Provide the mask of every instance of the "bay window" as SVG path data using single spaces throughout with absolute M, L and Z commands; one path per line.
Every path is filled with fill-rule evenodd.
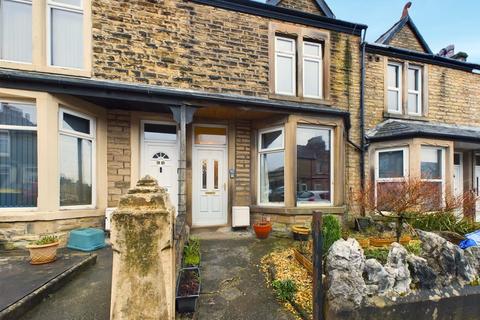
M 274 128 L 260 131 L 259 136 L 259 204 L 283 204 L 284 202 L 285 189 L 284 176 L 284 158 L 285 154 L 284 149 L 284 128 Z
M 94 206 L 94 192 L 95 170 L 94 166 L 95 152 L 95 120 L 85 115 L 63 109 L 60 110 L 59 129 L 60 171 L 60 206 L 64 208 L 83 206 Z
M 297 205 L 311 205 L 332 204 L 332 185 L 333 181 L 332 158 L 333 154 L 332 149 L 332 129 L 310 126 L 298 126 L 297 131 L 297 188 Z
M 402 69 L 400 64 L 389 63 L 388 66 L 388 111 L 394 113 L 402 113 L 402 88 L 401 90 L 402 84 Z
M 48 25 L 49 35 L 48 33 L 49 43 L 48 47 L 50 51 L 49 58 L 49 65 L 56 66 L 83 69 L 83 0 L 48 0 Z
M 425 185 L 432 194 L 431 201 L 430 205 L 434 208 L 440 207 L 443 202 L 444 178 L 444 153 L 445 153 L 443 148 L 423 146 L 421 148 L 421 178 Z
M 32 63 L 32 0 L 0 0 L 0 59 L 10 61 L 26 63 Z
M 380 210 L 389 210 L 388 203 L 389 195 L 401 189 L 408 175 L 408 148 L 394 148 L 392 149 L 385 149 L 376 151 L 375 180 L 375 198 L 377 205 Z
M 296 61 L 296 41 L 293 39 L 282 37 L 275 37 L 275 75 L 276 73 L 275 82 L 275 89 L 276 93 L 286 95 L 296 95 L 296 67 L 295 69 Z
M 37 116 L 35 104 L 20 102 L 10 102 L 4 101 L 0 103 L 0 208 L 32 208 L 37 206 Z
M 323 71 L 322 50 L 322 46 L 320 43 L 308 42 L 304 42 L 303 47 L 303 89 L 304 97 L 315 98 L 322 98 L 323 92 L 322 88 L 323 86 Z

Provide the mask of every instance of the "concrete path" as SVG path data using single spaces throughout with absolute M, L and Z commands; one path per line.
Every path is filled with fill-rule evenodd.
M 94 252 L 97 256 L 97 263 L 81 273 L 70 282 L 46 299 L 40 304 L 23 316 L 20 320 L 105 320 L 109 319 L 111 280 L 112 253 L 110 247 L 105 248 Z
M 259 269 L 260 259 L 276 247 L 283 247 L 292 242 L 286 239 L 271 237 L 265 240 L 255 239 L 250 233 L 212 232 L 197 235 L 201 238 L 202 261 L 201 271 L 202 287 L 199 301 L 197 319 L 202 320 L 218 320 L 222 319 L 235 320 L 282 320 L 293 319 L 292 315 L 286 311 L 275 298 L 273 291 L 266 287 L 265 278 Z

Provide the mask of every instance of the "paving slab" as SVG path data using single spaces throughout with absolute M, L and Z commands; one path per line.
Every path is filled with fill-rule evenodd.
M 293 315 L 286 311 L 276 299 L 272 290 L 266 286 L 265 278 L 259 267 L 261 258 L 268 253 L 277 248 L 282 248 L 291 244 L 291 240 L 282 238 L 272 237 L 265 240 L 259 240 L 255 238 L 248 232 L 220 232 L 216 237 L 214 233 L 196 234 L 201 240 L 202 264 L 201 269 L 202 289 L 198 305 L 198 311 L 195 317 L 201 320 L 287 320 L 294 319 Z

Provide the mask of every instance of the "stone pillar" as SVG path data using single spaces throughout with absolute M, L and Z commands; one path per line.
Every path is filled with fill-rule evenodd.
M 137 186 L 129 190 L 127 194 L 121 197 L 118 208 L 112 215 L 112 223 L 111 236 L 113 255 L 111 306 L 110 320 L 141 319 L 174 319 L 175 280 L 175 260 L 173 248 L 173 221 L 176 209 L 171 205 L 166 188 L 159 187 L 155 179 L 147 175 L 137 182 Z

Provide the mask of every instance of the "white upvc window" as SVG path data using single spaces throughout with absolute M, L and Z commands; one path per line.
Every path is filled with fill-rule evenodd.
M 259 174 L 258 181 L 258 203 L 261 205 L 283 205 L 284 203 L 285 188 L 284 171 L 285 159 L 284 144 L 285 136 L 283 127 L 260 130 L 259 135 L 258 148 L 259 152 L 258 167 L 259 168 L 258 173 Z
M 2 60 L 25 63 L 32 63 L 32 0 L 0 0 L 0 59 Z
M 17 101 L 8 101 L 2 100 L 0 103 L 0 210 L 23 209 L 32 209 L 37 207 L 38 188 L 37 171 L 37 112 L 35 104 Z
M 398 184 L 403 184 L 408 176 L 408 147 L 396 148 L 384 149 L 376 151 L 375 162 L 375 200 L 381 199 L 383 193 L 387 194 L 391 190 L 395 190 Z
M 84 69 L 84 39 L 83 35 L 84 13 L 84 0 L 48 0 L 47 5 L 47 49 L 48 65 L 53 66 L 80 69 Z
M 310 42 L 305 41 L 303 44 L 303 93 L 304 97 L 313 98 L 322 98 L 323 94 L 323 57 L 322 46 L 320 43 Z
M 296 40 L 289 38 L 276 36 L 275 39 L 275 91 L 277 94 L 294 96 L 296 95 Z
M 402 113 L 402 65 L 395 63 L 389 63 L 388 66 L 388 112 L 393 113 Z
M 445 180 L 445 149 L 440 147 L 422 146 L 421 149 L 421 180 L 431 186 L 431 191 L 435 194 L 432 194 L 432 204 L 433 208 L 437 208 L 444 202 Z
M 422 71 L 421 67 L 415 66 L 409 66 L 408 69 L 408 114 L 413 115 L 421 115 L 422 113 Z
M 95 119 L 86 115 L 65 109 L 61 108 L 59 114 L 59 152 L 60 174 L 59 180 L 60 186 L 60 207 L 63 209 L 68 209 L 91 208 L 95 207 L 95 171 L 95 142 L 96 130 Z

